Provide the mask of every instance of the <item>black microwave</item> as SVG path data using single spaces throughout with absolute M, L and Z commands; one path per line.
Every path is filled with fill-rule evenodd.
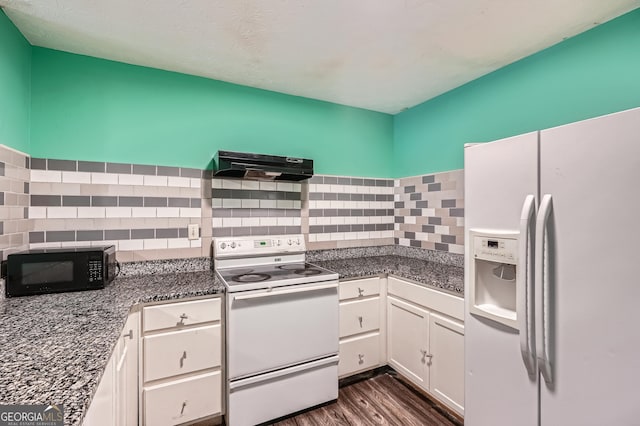
M 115 278 L 117 265 L 115 247 L 111 245 L 102 247 L 83 247 L 29 250 L 8 255 L 6 263 L 6 273 L 5 292 L 7 297 L 21 296 L 48 293 L 97 289 L 103 288 Z

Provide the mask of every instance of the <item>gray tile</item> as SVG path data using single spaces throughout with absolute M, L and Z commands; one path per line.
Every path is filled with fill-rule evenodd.
M 232 198 L 233 192 L 229 189 L 216 188 L 212 189 L 212 198 Z
M 104 173 L 106 165 L 104 162 L 82 161 L 78 161 L 77 167 L 79 172 L 100 172 Z
M 383 194 L 363 194 L 363 201 L 376 201 L 377 198 Z
M 33 158 L 32 156 L 31 163 L 31 169 L 34 170 L 46 170 L 46 159 L 38 158 Z
M 363 185 L 366 186 L 375 186 L 376 183 L 374 179 L 363 179 Z
M 286 226 L 285 229 L 285 233 L 288 234 L 298 234 L 302 233 L 301 228 L 300 226 Z
M 269 234 L 272 235 L 282 235 L 286 233 L 286 227 L 284 226 L 270 226 L 269 229 Z
M 351 230 L 351 225 L 348 225 L 344 224 L 342 225 L 338 225 L 338 232 L 350 232 Z
M 188 198 L 175 198 L 172 197 L 168 198 L 168 207 L 189 207 L 190 205 L 190 199 Z
M 399 245 L 399 238 L 394 238 L 394 243 L 395 245 Z
M 363 215 L 369 217 L 377 215 L 375 209 L 364 209 L 363 211 Z
M 235 237 L 247 236 L 251 235 L 251 231 L 250 227 L 235 227 L 230 229 L 232 229 L 232 235 Z
M 462 208 L 452 208 L 449 210 L 451 218 L 452 217 L 464 217 L 464 209 Z
M 4 235 L 4 222 L 1 222 L 0 220 L 0 235 Z
M 382 231 L 387 230 L 386 227 L 387 224 L 375 224 L 375 231 Z
M 444 208 L 455 208 L 456 206 L 456 200 L 454 199 L 449 199 L 447 200 L 442 200 L 441 202 L 441 206 Z
M 30 195 L 31 202 L 30 206 L 61 206 L 61 195 Z
M 5 196 L 4 192 L 0 192 L 0 205 L 4 205 L 5 203 Z
M 28 157 L 25 157 L 25 167 L 26 169 L 30 169 L 30 157 L 26 156 Z
M 45 241 L 45 237 L 44 232 L 38 231 L 36 232 L 29 232 L 29 243 L 42 243 Z
M 322 209 L 309 209 L 309 217 L 322 217 Z
M 337 180 L 337 184 L 340 185 L 351 185 L 351 179 L 346 177 L 338 177 Z
M 212 228 L 212 236 L 215 237 L 231 237 L 232 235 L 232 228 Z
M 364 213 L 363 209 L 351 209 L 350 212 L 350 216 L 363 216 L 364 214 Z
M 276 216 L 280 216 L 280 214 L 281 210 L 262 208 L 253 208 L 249 209 L 241 209 L 249 212 L 251 217 L 261 217 Z M 236 217 L 235 213 L 231 216 Z M 234 211 L 238 210 L 240 209 L 233 209 Z
M 429 217 L 428 219 L 428 223 L 432 225 L 441 225 L 442 221 L 441 217 Z
M 179 234 L 178 228 L 157 228 L 156 231 L 156 238 L 178 238 Z
M 416 207 L 419 208 L 428 208 L 429 203 L 428 202 L 427 200 L 422 200 L 420 201 L 416 201 Z
M 427 175 L 422 177 L 422 183 L 425 184 L 434 183 L 435 181 L 435 176 L 433 175 Z
M 118 205 L 118 197 L 116 196 L 92 196 L 91 199 L 91 204 L 92 206 L 101 207 L 113 207 Z
M 351 185 L 363 186 L 364 180 L 361 178 L 351 178 Z
M 104 239 L 103 230 L 80 230 L 76 232 L 76 241 L 103 241 Z M 112 237 L 107 239 L 113 239 Z
M 118 205 L 121 207 L 142 207 L 143 205 L 143 197 L 123 196 L 119 196 L 118 199 Z
M 62 196 L 62 205 L 65 206 L 90 206 L 91 204 L 91 197 L 89 196 L 68 196 L 64 195 L 66 196 Z
M 364 229 L 364 225 L 362 224 L 354 224 L 352 225 L 351 226 L 351 232 L 362 232 Z
M 114 229 L 112 230 L 105 230 L 105 240 L 129 240 L 131 236 L 131 231 L 128 229 Z
M 29 209 L 28 207 L 24 207 L 23 210 L 23 219 L 28 219 L 29 217 Z
M 414 193 L 415 191 L 415 185 L 410 185 L 412 186 L 406 186 L 404 189 L 404 193 Z
M 30 190 L 30 183 L 28 182 L 24 182 L 24 188 L 23 190 L 24 194 L 29 194 Z
M 133 174 L 148 175 L 156 175 L 156 166 L 152 165 L 133 164 L 132 172 Z
M 338 198 L 338 194 L 336 193 L 323 193 L 323 199 L 326 200 L 337 200 Z
M 376 225 L 374 224 L 364 224 L 364 231 L 375 231 Z
M 322 184 L 323 182 L 323 177 L 318 175 L 314 175 L 308 180 L 309 184 Z
M 397 208 L 403 208 L 405 207 L 405 203 L 402 201 L 397 201 L 394 203 L 394 207 Z
M 420 209 L 410 209 L 410 215 L 415 217 L 419 217 L 422 216 L 422 210 Z
M 351 194 L 351 201 L 363 201 L 364 197 L 364 194 L 359 194 L 359 193 L 357 194 Z
M 388 179 L 386 183 L 387 183 L 386 187 L 394 187 L 394 180 L 392 179 Z
M 323 229 L 324 233 L 333 233 L 337 232 L 337 225 L 324 225 L 324 227 Z
M 184 177 L 193 178 L 201 178 L 203 175 L 203 171 L 199 169 L 189 168 L 180 168 L 180 176 Z
M 153 229 L 132 229 L 131 232 L 131 239 L 151 239 L 155 238 L 155 230 Z
M 310 225 L 309 228 L 309 233 L 313 233 L 314 234 L 319 233 L 323 233 L 323 229 L 324 229 L 322 225 Z
M 279 211 L 285 211 L 285 216 L 288 217 L 300 217 L 301 215 L 301 210 L 299 209 L 284 209 Z
M 440 191 L 441 189 L 441 183 L 430 183 L 432 184 L 428 184 L 428 192 Z
M 383 209 L 376 209 L 375 212 L 375 216 L 386 216 L 387 214 L 387 210 Z
M 410 194 L 410 200 L 421 200 L 422 196 L 422 193 L 416 192 Z
M 323 212 L 323 216 L 326 217 L 333 217 L 338 216 L 338 210 L 336 209 L 324 209 Z
M 394 209 L 387 209 L 387 215 L 389 216 L 393 216 L 395 214 Z
M 415 240 L 415 232 L 404 232 L 404 237 L 407 239 L 411 240 Z
M 337 210 L 339 218 L 340 217 L 347 217 L 351 216 L 351 210 L 349 209 L 339 209 Z
M 47 231 L 45 235 L 46 242 L 64 242 L 75 241 L 75 231 Z
M 376 186 L 379 187 L 386 187 L 387 185 L 387 180 L 383 179 L 380 179 L 376 180 Z
M 214 208 L 212 210 L 212 217 L 232 217 L 232 210 L 234 210 L 234 209 Z
M 286 217 L 286 209 L 268 209 L 267 212 L 268 217 Z M 262 209 L 263 211 L 265 210 L 263 209 Z
M 448 244 L 439 243 L 435 243 L 435 249 L 439 251 L 449 251 L 449 247 Z
M 409 241 L 410 246 L 413 247 L 421 248 L 421 241 L 418 241 L 414 239 L 413 239 Z
M 68 171 L 77 171 L 77 161 L 67 160 L 47 159 L 47 170 Z
M 423 225 L 422 228 L 422 232 L 430 233 L 434 233 L 435 231 L 435 226 L 433 225 Z
M 160 176 L 180 176 L 180 168 L 176 167 L 161 166 L 157 166 L 157 175 Z
M 337 184 L 338 182 L 338 181 L 337 177 L 333 176 L 326 176 L 325 175 L 323 184 Z
M 5 176 L 5 164 L 4 162 L 0 162 L 0 176 Z
M 441 238 L 442 242 L 445 243 L 455 244 L 456 242 L 456 237 L 452 235 L 442 235 Z
M 187 238 L 188 236 L 188 229 L 186 228 L 179 228 L 178 231 L 178 237 L 181 238 Z M 199 230 L 199 234 L 200 236 L 200 232 Z
M 348 193 L 337 193 L 337 200 L 342 201 L 350 201 L 350 194 Z M 368 193 L 367 195 L 369 195 Z
M 299 201 L 301 198 L 301 193 L 299 192 L 285 192 L 285 198 L 286 200 L 290 200 Z
M 201 199 L 199 198 L 191 198 L 190 201 L 190 207 L 193 208 L 201 208 Z
M 268 235 L 268 227 L 266 226 L 256 226 L 250 228 L 251 234 L 252 235 L 258 236 L 261 235 Z
M 144 207 L 167 207 L 167 198 L 165 197 L 144 197 Z
M 132 166 L 131 164 L 119 163 L 111 163 L 107 162 L 106 165 L 106 171 L 109 173 L 127 174 L 131 174 L 132 170 Z
M 310 192 L 309 195 L 309 200 L 322 200 L 323 198 L 324 193 L 316 192 Z

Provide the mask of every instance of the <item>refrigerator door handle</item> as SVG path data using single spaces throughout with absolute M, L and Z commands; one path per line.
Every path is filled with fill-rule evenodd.
M 536 375 L 536 366 L 534 320 L 534 303 L 533 250 L 532 246 L 534 237 L 533 225 L 535 224 L 535 197 L 532 195 L 527 195 L 523 204 L 520 221 L 520 233 L 518 253 L 518 264 L 517 286 L 516 290 L 517 296 L 517 320 L 519 329 L 520 343 L 520 350 L 527 370 L 530 376 Z
M 536 304 L 537 310 L 537 331 L 536 335 L 537 339 L 536 346 L 538 349 L 538 365 L 544 379 L 548 385 L 553 384 L 552 363 L 550 355 L 551 327 L 549 276 L 548 224 L 552 209 L 552 196 L 549 194 L 545 194 L 541 201 L 536 223 L 536 236 L 535 245 L 536 249 L 535 258 L 536 269 L 535 270 L 536 292 L 539 297 Z

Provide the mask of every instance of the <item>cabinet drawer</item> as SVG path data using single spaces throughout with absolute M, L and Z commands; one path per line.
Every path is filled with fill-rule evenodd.
M 341 340 L 339 347 L 339 376 L 341 377 L 353 373 L 373 368 L 380 364 L 380 333 L 375 333 L 370 335 Z
M 377 330 L 379 328 L 380 306 L 380 298 L 376 297 L 372 299 L 348 301 L 350 302 L 340 302 L 340 337 L 344 337 L 369 331 Z
M 351 281 L 341 282 L 339 288 L 339 294 L 340 300 L 359 298 L 370 296 L 379 295 L 380 293 L 380 278 L 376 277 L 374 278 L 360 279 Z
M 221 298 L 209 299 L 167 304 L 145 307 L 143 311 L 143 328 L 145 332 L 156 330 L 215 321 L 219 321 L 221 317 Z
M 459 320 L 464 321 L 464 299 L 460 297 L 393 277 L 388 277 L 388 294 L 397 296 L 412 303 L 426 307 L 432 310 L 438 311 L 450 316 Z
M 149 381 L 218 366 L 220 365 L 221 348 L 221 327 L 219 324 L 170 332 L 144 337 L 144 380 Z
M 144 412 L 145 420 L 144 424 L 157 426 L 180 424 L 208 416 L 219 414 L 221 410 L 221 394 L 222 390 L 221 379 L 221 372 L 218 371 L 154 386 L 144 387 Z

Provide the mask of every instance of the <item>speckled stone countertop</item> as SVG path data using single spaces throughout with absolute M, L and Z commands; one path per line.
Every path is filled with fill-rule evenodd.
M 92 397 L 131 308 L 134 304 L 156 301 L 170 300 L 221 293 L 225 289 L 211 271 L 200 271 L 119 277 L 104 289 L 100 290 L 32 296 L 0 300 L 0 404 L 64 404 L 65 425 L 79 425 Z
M 394 255 L 385 255 L 377 256 L 329 260 L 312 262 L 315 264 L 338 273 L 341 279 L 348 279 L 383 274 L 390 274 L 402 278 L 409 279 L 418 283 L 441 290 L 447 291 L 462 297 L 464 296 L 464 268 L 420 259 Z

